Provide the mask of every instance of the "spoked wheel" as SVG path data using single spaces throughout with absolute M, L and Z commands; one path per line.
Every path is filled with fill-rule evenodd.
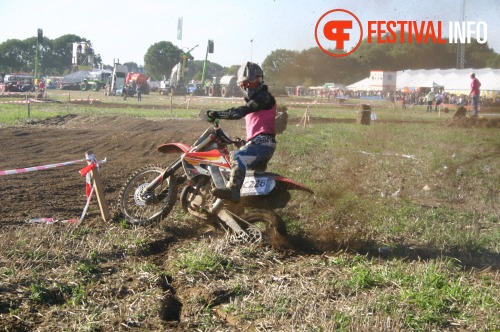
M 247 242 L 255 243 L 259 243 L 261 242 L 269 244 L 275 247 L 285 247 L 287 242 L 286 239 L 287 232 L 286 227 L 283 221 L 274 211 L 268 210 L 252 210 L 241 215 L 240 218 L 247 223 L 245 230 L 248 236 Z
M 156 222 L 167 215 L 172 209 L 175 203 L 177 195 L 177 182 L 175 176 L 172 175 L 150 193 L 145 194 L 145 188 L 156 178 L 163 173 L 165 169 L 159 166 L 150 165 L 142 168 L 135 172 L 129 179 L 122 189 L 120 196 L 120 205 L 123 213 L 130 224 L 148 224 Z

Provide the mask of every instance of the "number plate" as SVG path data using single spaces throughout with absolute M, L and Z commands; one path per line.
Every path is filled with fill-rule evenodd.
M 275 182 L 273 178 L 264 176 L 246 176 L 241 191 L 241 196 L 266 195 L 270 193 L 275 186 Z

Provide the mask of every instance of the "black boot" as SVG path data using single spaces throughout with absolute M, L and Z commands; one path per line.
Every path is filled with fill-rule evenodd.
M 217 188 L 212 191 L 212 194 L 216 197 L 224 200 L 228 200 L 237 203 L 240 201 L 240 191 L 245 177 L 245 173 L 237 166 L 231 169 L 230 180 L 226 188 Z
M 240 201 L 240 189 L 238 188 L 234 188 L 228 187 L 226 188 L 218 188 L 213 190 L 213 195 L 220 199 L 227 200 L 237 203 Z

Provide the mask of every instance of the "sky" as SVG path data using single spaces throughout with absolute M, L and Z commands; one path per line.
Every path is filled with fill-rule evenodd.
M 191 53 L 195 60 L 204 60 L 208 39 L 214 40 L 214 53 L 208 55 L 208 60 L 227 67 L 251 61 L 261 64 L 272 51 L 282 49 L 299 51 L 316 47 L 315 28 L 322 15 L 331 10 L 341 8 L 354 13 L 362 23 L 365 32 L 368 20 L 395 20 L 440 21 L 461 21 L 461 0 L 406 0 L 328 0 L 255 0 L 251 1 L 231 0 L 123 0 L 119 1 L 109 0 L 47 0 L 43 1 L 27 0 L 18 1 L 0 0 L 0 15 L 3 27 L 0 31 L 0 43 L 10 39 L 24 39 L 37 36 L 37 29 L 42 29 L 45 37 L 55 39 L 66 34 L 74 34 L 91 41 L 96 54 L 100 54 L 104 64 L 112 65 L 115 58 L 121 63 L 132 62 L 144 65 L 144 55 L 150 46 L 161 41 L 170 41 L 181 49 L 188 50 L 198 45 Z M 465 21 L 484 21 L 487 25 L 488 45 L 500 54 L 500 0 L 466 0 Z M 183 20 L 182 40 L 177 39 L 178 17 Z M 355 43 L 346 43 L 346 50 L 351 49 Z M 448 32 L 446 27 L 443 32 L 446 38 Z

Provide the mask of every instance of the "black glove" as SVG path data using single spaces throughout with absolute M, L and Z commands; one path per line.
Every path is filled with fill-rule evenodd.
M 236 138 L 235 142 L 234 140 L 234 145 L 238 148 L 239 148 L 245 145 L 246 143 L 245 141 L 240 138 Z
M 220 119 L 220 117 L 217 111 L 208 110 L 206 113 L 207 117 L 209 122 L 214 122 L 218 119 Z

